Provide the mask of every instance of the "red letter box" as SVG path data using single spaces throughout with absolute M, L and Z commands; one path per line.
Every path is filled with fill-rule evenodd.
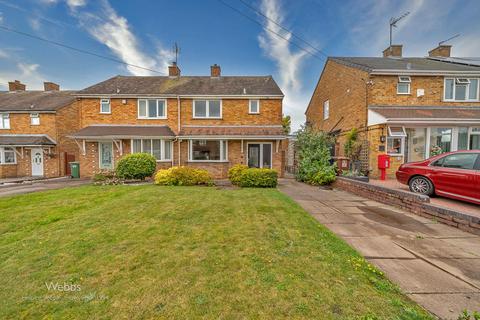
M 378 155 L 378 168 L 381 169 L 385 169 L 390 168 L 390 156 L 386 154 L 380 154 L 382 155 Z

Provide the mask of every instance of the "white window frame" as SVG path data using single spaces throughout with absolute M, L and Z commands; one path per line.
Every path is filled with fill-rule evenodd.
M 156 159 L 156 162 L 168 162 L 172 161 L 173 151 L 173 140 L 157 139 L 154 138 L 150 139 L 141 138 L 137 138 L 135 139 L 131 139 L 130 144 L 130 153 L 139 153 L 137 152 L 133 152 L 133 141 L 136 140 L 140 140 L 141 144 L 141 149 L 140 153 L 147 153 L 152 155 L 153 157 L 153 140 L 159 140 L 161 141 L 160 145 L 161 159 Z M 165 141 L 170 141 L 170 158 L 165 158 Z M 144 150 L 143 140 L 150 140 L 150 151 L 148 151 Z
M 111 114 L 111 100 L 108 98 L 101 98 L 100 101 L 100 113 L 103 114 Z M 102 106 L 108 103 L 108 112 L 102 110 Z
M 392 126 L 395 127 L 400 128 L 402 129 L 402 133 L 392 133 L 391 128 L 391 126 L 388 126 L 388 132 L 389 136 L 394 137 L 406 137 L 406 131 L 404 126 Z
M 31 124 L 32 126 L 36 126 L 40 125 L 40 114 L 38 113 L 32 113 L 30 114 Z M 36 118 L 37 122 L 35 123 L 34 121 Z
M 7 113 L 0 113 L 0 129 L 4 129 L 6 130 L 10 129 L 10 115 Z
M 190 139 L 192 140 L 188 140 L 189 145 L 188 160 L 190 162 L 213 162 L 217 163 L 228 162 L 228 140 L 220 139 Z M 197 141 L 198 140 L 219 141 L 220 145 L 220 160 L 194 160 L 193 157 L 193 141 Z M 225 159 L 221 158 L 225 155 Z
M 17 156 L 15 151 L 15 147 L 0 147 L 0 165 L 13 165 L 17 164 Z M 11 148 L 13 152 L 14 158 L 14 162 L 5 163 L 5 148 Z
M 222 119 L 223 113 L 223 103 L 222 99 L 194 99 L 192 105 L 192 118 L 195 119 Z M 219 101 L 220 103 L 220 113 L 219 117 L 211 117 L 209 116 L 210 110 L 210 101 Z M 202 117 L 200 116 L 196 116 L 195 107 L 196 109 L 196 102 L 198 101 L 205 101 L 206 103 L 206 116 Z
M 269 144 L 271 145 L 270 160 L 270 168 L 268 169 L 273 169 L 273 152 L 274 154 L 273 143 L 271 142 L 247 142 L 247 166 L 248 164 L 248 155 L 249 145 L 252 144 L 256 144 L 260 145 L 260 152 L 259 156 L 260 168 L 264 168 L 263 165 L 263 145 Z
M 480 78 L 473 77 L 469 78 L 465 77 L 445 77 L 444 79 L 443 98 L 444 101 L 465 102 L 480 101 L 479 94 L 480 96 L 479 90 L 480 92 Z M 456 86 L 457 84 L 466 86 L 465 100 L 456 100 L 455 95 L 456 97 Z M 472 78 L 473 79 L 477 80 L 477 93 L 475 98 L 473 99 L 469 99 L 471 82 Z M 446 97 L 446 81 L 448 80 L 453 80 L 452 97 L 451 99 Z
M 323 106 L 323 119 L 325 120 L 329 119 L 329 100 L 325 100 L 327 101 L 324 101 Z
M 405 150 L 405 137 L 401 136 L 387 136 L 386 146 L 387 150 L 387 154 L 391 156 L 402 157 L 404 156 Z M 399 139 L 401 140 L 400 151 L 399 153 L 388 153 L 388 140 L 391 139 Z
M 163 98 L 141 98 L 137 99 L 137 118 L 140 119 L 167 119 L 168 115 L 167 99 Z M 156 100 L 156 103 L 157 117 L 149 117 L 148 114 L 148 100 Z M 140 101 L 145 101 L 146 110 L 145 111 L 145 116 L 140 116 Z M 158 116 L 159 112 L 159 101 L 163 101 L 164 103 L 164 115 L 162 116 Z
M 409 76 L 400 76 L 398 77 L 397 90 L 397 94 L 400 95 L 410 95 L 411 91 L 411 77 Z M 407 84 L 408 91 L 406 92 L 399 92 L 399 84 Z
M 260 112 L 260 100 L 254 99 L 250 100 L 249 101 L 249 114 L 259 114 Z M 252 111 L 252 102 L 253 102 L 256 101 L 257 103 L 257 111 L 255 112 Z

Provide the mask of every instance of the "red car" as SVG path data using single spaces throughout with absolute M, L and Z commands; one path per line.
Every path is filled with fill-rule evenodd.
M 423 161 L 407 163 L 401 165 L 396 173 L 396 178 L 400 183 L 407 184 L 412 192 L 420 193 L 430 196 L 435 194 L 441 196 L 467 201 L 480 205 L 480 150 L 470 150 L 468 151 L 460 151 L 445 153 L 433 157 Z

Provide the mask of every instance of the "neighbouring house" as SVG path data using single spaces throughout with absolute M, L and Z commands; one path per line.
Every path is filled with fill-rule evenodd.
M 471 149 L 480 149 L 480 103 L 479 98 L 480 66 L 480 58 L 455 58 L 450 56 L 451 46 L 442 45 L 430 51 L 427 57 L 402 57 L 402 45 L 392 45 L 383 52 L 383 57 L 331 57 L 327 60 L 306 112 L 307 124 L 318 130 L 324 131 L 336 136 L 335 154 L 339 156 L 344 154 L 345 135 L 353 128 L 357 128 L 361 145 L 360 160 L 364 169 L 374 178 L 380 175 L 377 165 L 377 155 L 382 154 L 390 154 L 392 166 L 387 171 L 388 176 L 393 176 L 398 167 L 404 162 L 419 161 L 442 152 Z
M 36 91 L 26 90 L 26 86 L 19 81 L 9 82 L 9 91 L 0 93 L 0 178 L 27 177 L 33 176 L 38 177 L 57 177 L 69 174 L 68 161 L 78 160 L 78 149 L 73 141 L 65 136 L 78 130 L 77 115 L 78 110 L 76 100 L 71 91 L 61 91 L 57 84 L 50 82 L 44 82 L 44 91 Z
M 164 168 L 177 165 L 186 165 L 209 170 L 215 178 L 226 178 L 229 168 L 236 164 L 246 164 L 252 167 L 272 168 L 283 174 L 284 165 L 282 144 L 285 137 L 282 127 L 282 106 L 283 94 L 271 76 L 223 76 L 219 65 L 211 66 L 211 76 L 182 76 L 177 63 L 169 66 L 169 76 L 117 76 L 77 92 L 76 96 L 79 100 L 79 130 L 70 136 L 78 146 L 80 151 L 80 171 L 82 177 L 88 177 L 101 170 L 114 169 L 116 162 L 125 154 L 142 152 L 151 153 L 157 160 L 157 168 Z

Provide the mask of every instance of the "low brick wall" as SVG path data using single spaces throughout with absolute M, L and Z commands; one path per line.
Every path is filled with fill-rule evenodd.
M 338 177 L 332 187 L 347 191 L 369 199 L 397 207 L 413 213 L 460 229 L 475 234 L 480 235 L 480 218 L 431 204 L 428 196 L 416 194 L 411 192 L 391 189 L 385 187 L 373 185 L 368 183 L 358 181 L 343 177 Z

